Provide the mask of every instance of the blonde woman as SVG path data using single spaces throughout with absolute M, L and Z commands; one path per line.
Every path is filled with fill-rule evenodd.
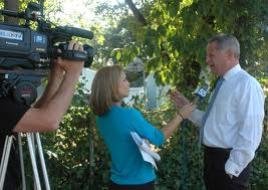
M 166 139 L 170 137 L 183 119 L 188 117 L 195 107 L 194 105 L 190 104 L 185 105 L 175 117 L 165 126 L 160 130 L 147 121 L 137 109 L 122 106 L 122 102 L 123 98 L 128 96 L 129 92 L 129 83 L 123 70 L 120 66 L 116 65 L 104 67 L 97 72 L 93 81 L 90 99 L 90 107 L 97 116 L 97 127 L 109 151 L 112 161 L 110 172 L 111 173 L 109 190 L 154 190 L 154 181 L 156 177 L 154 169 L 151 164 L 143 160 L 138 148 L 132 138 L 130 134 L 131 131 L 138 133 L 141 137 L 146 139 L 156 146 L 162 145 Z

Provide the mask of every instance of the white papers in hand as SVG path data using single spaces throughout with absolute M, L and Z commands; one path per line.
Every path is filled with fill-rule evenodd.
M 150 149 L 150 146 L 147 140 L 142 138 L 135 132 L 130 132 L 132 137 L 134 141 L 137 145 L 139 149 L 141 154 L 144 161 L 151 163 L 154 167 L 156 170 L 157 168 L 157 166 L 155 161 L 160 161 L 161 158 L 160 157 L 158 154 Z

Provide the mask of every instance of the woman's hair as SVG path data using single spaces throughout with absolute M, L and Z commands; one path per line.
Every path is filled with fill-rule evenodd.
M 235 36 L 221 33 L 219 34 L 218 34 L 209 39 L 208 43 L 216 42 L 218 46 L 218 49 L 222 50 L 229 49 L 234 53 L 235 57 L 239 59 L 240 55 L 240 45 L 236 37 Z
M 107 66 L 100 69 L 96 74 L 93 80 L 92 86 L 91 89 L 91 94 L 89 98 L 89 103 L 93 113 L 99 116 L 104 114 L 107 112 L 114 102 L 116 102 L 120 101 L 120 97 L 118 93 L 118 88 L 119 80 L 123 71 L 123 69 L 118 65 L 115 65 L 111 66 Z

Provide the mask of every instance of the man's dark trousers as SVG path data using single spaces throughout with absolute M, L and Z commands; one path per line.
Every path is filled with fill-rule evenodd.
M 250 176 L 251 164 L 250 164 L 242 171 L 238 177 L 233 176 L 231 180 L 230 176 L 225 173 L 225 168 L 224 170 L 225 164 L 226 162 L 229 157 L 230 153 L 231 150 L 229 149 L 213 148 L 204 146 L 204 179 L 205 185 L 207 190 L 249 190 L 250 188 L 249 180 Z

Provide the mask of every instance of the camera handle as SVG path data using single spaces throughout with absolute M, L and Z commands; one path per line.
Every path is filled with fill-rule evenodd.
M 49 179 L 48 181 L 48 176 L 44 159 L 41 142 L 40 138 L 39 133 L 26 133 L 27 140 L 29 152 L 30 154 L 33 171 L 34 175 L 34 179 L 35 185 L 37 190 L 41 190 L 41 185 L 39 176 L 37 168 L 35 153 L 34 148 L 35 144 L 34 143 L 36 139 L 36 141 L 41 165 L 43 173 L 44 181 L 46 189 L 46 190 L 50 190 Z M 4 184 L 6 173 L 9 158 L 11 147 L 13 140 L 14 136 L 10 135 L 12 136 L 6 136 L 6 138 L 2 156 L 0 170 L 0 189 L 2 190 L 4 186 Z M 22 176 L 22 180 L 23 190 L 27 189 L 26 188 L 26 185 L 24 168 L 22 145 L 21 141 L 22 133 L 19 133 L 18 136 L 19 149 L 21 166 Z
M 65 59 L 80 61 L 87 61 L 88 57 L 87 56 L 87 52 L 75 50 L 66 50 L 64 51 L 60 54 L 64 60 Z

